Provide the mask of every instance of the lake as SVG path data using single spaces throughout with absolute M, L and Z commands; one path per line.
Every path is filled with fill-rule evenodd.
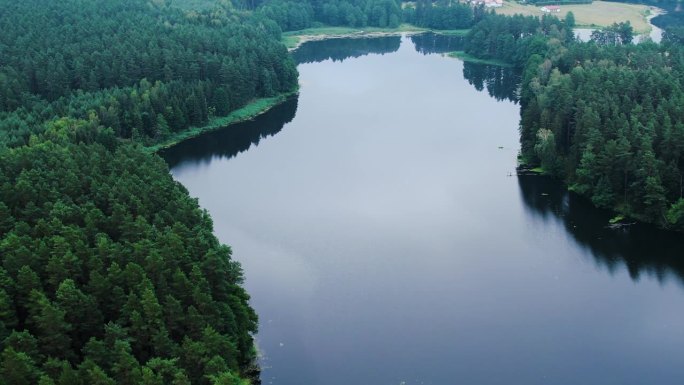
M 173 174 L 212 215 L 219 240 L 232 246 L 234 258 L 243 264 L 247 287 L 260 318 L 258 345 L 262 355 L 262 383 L 281 385 L 556 384 L 681 384 L 684 380 L 684 236 L 639 225 L 619 230 L 607 228 L 610 213 L 595 209 L 586 201 L 566 191 L 558 182 L 538 176 L 516 176 L 519 109 L 516 100 L 518 77 L 511 69 L 468 63 L 442 55 L 457 48 L 460 40 L 426 35 L 369 39 L 342 39 L 307 43 L 294 54 L 299 63 L 301 94 L 258 118 L 183 143 L 163 153 Z

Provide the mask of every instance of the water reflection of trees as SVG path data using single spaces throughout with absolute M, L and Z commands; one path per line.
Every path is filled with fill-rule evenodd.
M 463 71 L 464 78 L 479 91 L 487 90 L 488 94 L 498 100 L 509 100 L 515 102 L 518 100 L 518 91 L 521 78 L 520 74 L 515 69 L 506 67 L 469 62 L 465 61 Z M 431 33 L 422 33 L 424 34 L 412 35 L 410 38 L 415 47 L 416 51 L 425 55 L 432 54 L 443 54 L 463 50 L 464 46 L 464 37 L 460 36 L 453 36 Z
M 294 119 L 297 110 L 298 98 L 295 96 L 253 120 L 240 123 L 185 141 L 171 148 L 164 151 L 160 154 L 171 168 L 183 162 L 199 162 L 208 161 L 216 156 L 230 158 L 251 148 L 252 145 L 257 146 L 261 140 L 276 134 L 288 123 Z
M 479 91 L 481 91 L 486 88 L 488 94 L 497 100 L 509 100 L 517 103 L 518 99 L 518 93 L 521 77 L 518 71 L 513 68 L 475 63 L 464 61 L 463 75 L 465 79 Z
M 291 53 L 297 64 L 320 62 L 327 60 L 342 61 L 351 58 L 355 58 L 371 54 L 385 54 L 395 52 L 400 48 L 401 42 L 401 36 L 389 36 L 385 37 L 363 38 L 344 38 L 307 42 Z
M 457 51 L 462 51 L 464 48 L 464 37 L 460 36 L 454 36 L 431 33 L 423 33 L 421 34 L 413 35 L 409 38 L 414 45 L 417 52 L 425 55 L 430 54 L 434 54 L 447 53 Z
M 655 277 L 661 282 L 668 276 L 677 277 L 680 283 L 684 283 L 684 238 L 680 234 L 658 230 L 652 226 L 639 224 L 621 229 L 610 229 L 608 225 L 611 213 L 595 208 L 589 201 L 572 193 L 567 192 L 560 182 L 549 178 L 534 176 L 519 176 L 518 180 L 523 202 L 529 213 L 545 221 L 553 219 L 562 221 L 566 229 L 578 244 L 588 249 L 598 265 L 605 267 L 611 274 L 624 266 L 635 282 L 644 274 Z

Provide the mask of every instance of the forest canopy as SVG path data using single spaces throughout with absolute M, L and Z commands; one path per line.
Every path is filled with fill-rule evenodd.
M 0 379 L 7 384 L 184 384 L 237 383 L 238 375 L 248 373 L 255 357 L 251 333 L 256 331 L 258 319 L 248 303 L 249 297 L 240 286 L 242 279 L 240 265 L 231 260 L 231 249 L 220 244 L 212 233 L 212 220 L 170 175 L 164 162 L 129 145 L 118 145 L 111 130 L 89 126 L 93 123 L 65 118 L 49 124 L 44 134 L 27 145 L 0 153 L 0 252 L 3 256 L 0 271 L 0 336 L 3 348 L 0 359 Z
M 169 174 L 167 165 L 157 156 L 148 154 L 140 147 L 164 140 L 169 135 L 226 114 L 256 99 L 295 91 L 298 82 L 295 64 L 280 41 L 280 30 L 275 22 L 238 9 L 225 0 L 209 6 L 195 2 L 126 0 L 29 0 L 20 2 L 1 0 L 0 7 L 0 173 L 0 383 L 17 385 L 156 384 L 241 384 L 256 373 L 253 334 L 257 329 L 257 317 L 242 286 L 241 266 L 231 258 L 231 250 L 216 239 L 210 217 Z
M 575 39 L 569 26 L 554 17 L 531 18 L 490 15 L 475 26 L 468 35 L 466 51 L 475 56 L 503 60 L 516 65 L 524 73 L 520 93 L 522 162 L 541 166 L 546 173 L 566 180 L 572 190 L 591 199 L 596 206 L 610 209 L 668 228 L 684 230 L 684 108 L 684 58 L 679 29 L 671 29 L 666 32 L 661 45 L 650 42 L 632 44 L 633 31 L 628 23 L 619 23 L 593 34 L 590 42 L 582 43 Z
M 305 0 L 301 1 L 289 0 L 268 0 L 260 3 L 257 9 L 257 13 L 278 23 L 283 31 L 294 31 L 322 25 L 360 27 L 396 28 L 402 23 L 408 23 L 416 26 L 437 29 L 460 29 L 469 28 L 484 12 L 484 6 L 475 7 L 455 0 L 420 0 L 413 2 L 404 2 L 397 0 Z
M 294 90 L 297 86 L 297 73 L 294 63 L 279 40 L 280 31 L 273 21 L 234 11 L 230 5 L 203 11 L 184 11 L 177 8 L 141 0 L 67 0 L 63 1 L 27 0 L 22 2 L 2 1 L 3 11 L 0 15 L 0 111 L 0 142 L 13 146 L 27 143 L 29 136 L 42 131 L 44 121 L 66 116 L 87 120 L 96 119 L 105 126 L 113 128 L 117 136 L 147 144 L 159 142 L 171 134 L 191 126 L 200 126 L 214 116 L 223 116 L 256 98 L 267 97 Z

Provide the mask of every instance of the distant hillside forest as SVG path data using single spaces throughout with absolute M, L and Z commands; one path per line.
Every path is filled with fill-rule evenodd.
M 417 26 L 438 29 L 458 29 L 469 28 L 484 12 L 484 6 L 473 7 L 455 0 L 418 0 L 414 2 L 404 2 L 396 0 L 267 0 L 257 2 L 256 12 L 277 22 L 283 31 L 299 30 L 322 25 L 358 27 L 367 27 L 396 28 L 402 23 L 409 23 Z

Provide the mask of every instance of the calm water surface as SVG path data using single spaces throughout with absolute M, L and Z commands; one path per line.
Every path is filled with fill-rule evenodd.
M 515 101 L 517 79 L 511 70 L 465 63 L 439 54 L 459 44 L 423 37 L 312 42 L 294 55 L 300 63 L 301 94 L 258 119 L 180 144 L 165 154 L 174 174 L 213 216 L 218 237 L 233 247 L 234 257 L 244 265 L 247 289 L 260 316 L 259 347 L 263 354 L 262 383 L 284 385 L 545 384 L 684 384 L 684 237 L 635 226 L 628 230 L 607 230 L 608 214 L 565 192 L 558 183 L 539 177 L 515 177 L 519 108 Z

